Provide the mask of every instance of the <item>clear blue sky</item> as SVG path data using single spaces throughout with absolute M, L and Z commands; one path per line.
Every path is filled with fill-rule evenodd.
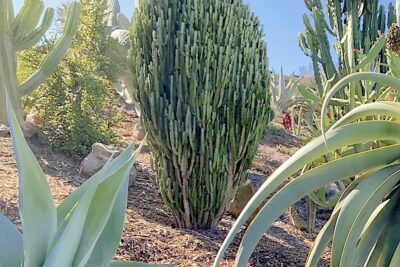
M 249 3 L 253 11 L 259 16 L 261 21 L 264 26 L 265 36 L 268 46 L 268 54 L 270 61 L 270 68 L 278 71 L 282 65 L 285 73 L 289 73 L 298 72 L 300 66 L 309 66 L 310 61 L 302 52 L 298 46 L 297 37 L 297 33 L 303 30 L 302 16 L 306 11 L 305 5 L 303 0 L 244 0 Z M 120 0 L 121 9 L 129 18 L 133 12 L 134 4 L 134 0 Z M 67 0 L 44 0 L 46 6 L 56 6 L 63 2 L 67 2 Z M 24 0 L 12 0 L 15 5 L 15 10 L 19 8 Z M 395 0 L 381 0 L 380 2 L 387 5 L 390 2 L 395 3 Z

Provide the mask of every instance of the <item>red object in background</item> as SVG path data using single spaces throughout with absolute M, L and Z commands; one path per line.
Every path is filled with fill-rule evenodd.
M 291 116 L 289 113 L 290 112 L 284 112 L 284 116 L 282 122 L 283 125 L 285 129 L 289 132 L 291 132 L 292 129 L 291 128 L 292 121 Z

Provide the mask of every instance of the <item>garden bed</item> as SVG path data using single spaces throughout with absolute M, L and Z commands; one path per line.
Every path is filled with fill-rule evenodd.
M 150 157 L 148 149 L 144 149 L 138 159 L 136 165 L 138 173 L 135 183 L 129 190 L 128 208 L 123 236 L 115 259 L 163 263 L 173 263 L 179 266 L 211 266 L 218 250 L 234 221 L 231 216 L 226 215 L 216 230 L 203 230 L 195 231 L 176 228 L 172 215 L 164 204 L 158 191 L 155 175 L 150 166 Z M 250 266 L 303 266 L 309 249 L 315 236 L 299 230 L 292 226 L 286 213 L 284 214 L 264 236 L 253 255 Z M 29 143 L 48 178 L 55 200 L 59 202 L 78 186 L 87 179 L 79 175 L 79 162 L 65 155 L 53 152 L 47 144 L 37 139 L 30 139 Z M 264 138 L 261 144 L 257 155 L 249 172 L 249 176 L 255 186 L 259 186 L 273 171 L 301 146 L 301 141 L 273 127 Z M 10 138 L 0 138 L 0 210 L 15 223 L 20 226 L 17 194 L 18 186 L 16 166 Z M 118 133 L 123 140 L 127 142 L 132 138 L 134 125 L 138 120 L 133 110 L 129 108 L 123 121 L 118 129 Z M 233 266 L 235 254 L 242 232 L 235 241 L 226 255 L 224 266 Z M 317 214 L 317 229 L 321 228 L 329 215 L 326 211 Z M 329 250 L 320 262 L 321 266 L 329 266 Z M 299 204 L 300 213 L 302 208 Z

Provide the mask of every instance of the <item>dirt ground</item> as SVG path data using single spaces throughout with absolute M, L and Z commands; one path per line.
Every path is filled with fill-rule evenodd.
M 115 258 L 119 260 L 131 260 L 158 263 L 171 263 L 180 266 L 194 266 L 206 267 L 211 266 L 218 250 L 234 221 L 231 216 L 226 215 L 221 222 L 216 230 L 209 230 L 195 231 L 176 228 L 171 213 L 164 204 L 158 191 L 154 173 L 149 165 L 150 157 L 148 150 L 144 149 L 137 162 L 138 176 L 134 185 L 129 190 L 128 208 L 126 216 L 124 232 L 117 254 Z M 264 236 L 253 255 L 249 266 L 274 266 L 278 267 L 303 266 L 315 234 L 310 234 L 301 231 L 292 226 L 286 213 L 279 218 Z M 37 139 L 31 139 L 29 143 L 48 178 L 54 197 L 57 202 L 61 201 L 72 191 L 87 179 L 79 175 L 79 161 L 75 161 L 65 155 L 53 152 L 47 144 Z M 301 146 L 301 141 L 280 131 L 270 131 L 262 141 L 257 155 L 249 172 L 249 177 L 255 186 L 259 186 L 273 171 Z M 17 193 L 18 187 L 16 166 L 10 138 L 0 138 L 0 210 L 16 224 L 20 225 Z M 138 120 L 133 109 L 129 109 L 118 130 L 119 136 L 128 142 L 133 134 L 133 126 Z M 234 258 L 242 233 L 240 233 L 226 255 L 224 266 L 233 266 Z M 317 230 L 321 227 L 330 214 L 321 211 L 317 215 Z M 329 266 L 329 251 L 326 251 L 320 262 L 320 266 Z

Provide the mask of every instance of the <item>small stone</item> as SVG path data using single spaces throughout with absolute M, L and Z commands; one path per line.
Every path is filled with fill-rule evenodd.
M 23 132 L 25 137 L 27 138 L 31 138 L 35 136 L 40 136 L 41 132 L 40 128 L 35 124 L 33 122 L 25 121 L 21 123 L 21 128 Z
M 8 127 L 5 125 L 4 124 L 0 124 L 0 137 L 8 137 L 10 132 L 9 131 L 9 127 Z
M 325 198 L 328 199 L 329 199 L 341 193 L 342 189 L 340 187 L 337 183 L 331 183 L 325 186 Z M 344 190 L 344 187 L 343 188 Z
M 255 192 L 250 180 L 247 180 L 245 183 L 240 186 L 233 200 L 230 202 L 229 207 L 227 212 L 233 216 L 234 218 L 238 218 L 238 217 L 243 210 L 246 205 L 253 196 Z
M 96 143 L 92 145 L 92 150 L 90 154 L 81 162 L 80 173 L 81 175 L 88 176 L 92 176 L 102 168 L 111 156 L 115 157 L 114 158 L 120 154 L 122 150 L 120 149 L 115 148 L 111 146 L 107 146 L 103 144 L 99 143 Z
M 134 135 L 134 136 L 136 140 L 137 141 L 141 141 L 145 138 L 146 134 L 144 129 L 142 125 L 140 124 L 139 124 L 135 126 Z
M 138 172 L 135 166 L 133 166 L 130 171 L 129 176 L 129 186 L 133 186 L 136 178 L 138 174 Z

